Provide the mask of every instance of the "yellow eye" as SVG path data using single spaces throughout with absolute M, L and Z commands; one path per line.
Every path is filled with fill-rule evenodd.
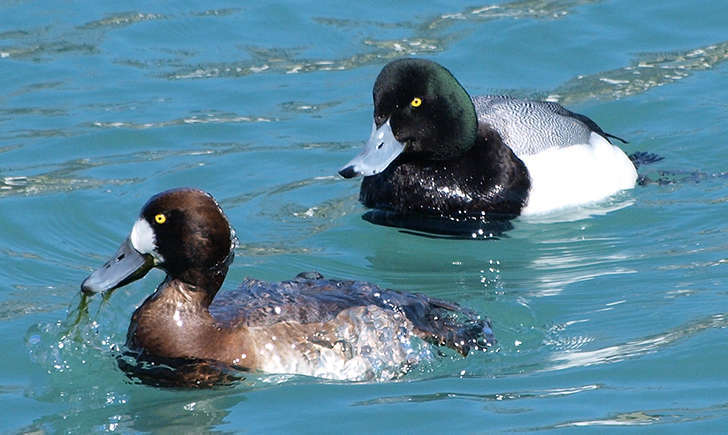
M 154 219 L 157 224 L 164 224 L 166 221 L 166 217 L 164 214 L 160 213 L 160 214 L 155 215 Z
M 418 97 L 416 97 L 411 101 L 410 105 L 413 107 L 418 107 L 422 104 L 422 100 Z

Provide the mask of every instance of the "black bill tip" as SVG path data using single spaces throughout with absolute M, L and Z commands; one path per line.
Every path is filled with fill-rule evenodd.
M 339 175 L 340 175 L 344 178 L 348 178 L 346 179 L 352 178 L 357 176 L 359 174 L 355 170 L 353 165 L 351 165 L 345 167 L 338 171 Z

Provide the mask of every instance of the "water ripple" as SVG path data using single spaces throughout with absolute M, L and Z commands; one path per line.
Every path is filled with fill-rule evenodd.
M 381 40 L 371 37 L 364 37 L 360 44 L 368 51 L 337 59 L 315 59 L 297 58 L 301 49 L 246 47 L 253 60 L 233 62 L 208 63 L 182 67 L 166 75 L 168 79 L 176 80 L 224 77 L 238 77 L 262 73 L 277 73 L 294 74 L 311 72 L 348 70 L 372 64 L 383 63 L 398 57 L 424 55 L 442 52 L 451 44 L 463 37 L 462 31 L 455 34 L 446 34 L 440 31 L 454 22 L 514 18 L 556 19 L 565 16 L 572 8 L 597 1 L 584 0 L 569 2 L 519 1 L 505 4 L 470 8 L 464 11 L 444 15 L 415 27 L 414 34 L 403 38 Z M 666 85 L 688 77 L 695 72 L 714 68 L 728 58 L 728 41 L 681 51 L 640 54 L 629 66 L 590 75 L 580 75 L 547 93 L 538 93 L 530 97 L 547 99 L 569 105 L 592 99 L 613 100 L 643 93 L 655 87 Z M 317 22 L 334 26 L 351 25 L 350 20 L 338 20 L 317 18 Z M 392 24 L 380 23 L 384 27 Z
M 160 128 L 172 126 L 195 124 L 216 124 L 274 122 L 279 120 L 277 118 L 273 118 L 258 116 L 243 116 L 229 113 L 221 114 L 210 113 L 203 115 L 196 115 L 165 121 L 139 123 L 135 122 L 126 122 L 122 121 L 106 122 L 96 121 L 86 124 L 86 126 L 101 128 L 114 128 L 143 129 Z
M 62 309 L 66 306 L 64 303 L 43 301 L 28 301 L 27 295 L 17 295 L 16 298 L 6 300 L 0 303 L 0 321 L 5 321 L 34 314 L 41 313 L 50 312 Z M 31 291 L 35 291 L 46 292 L 50 289 L 47 287 L 41 287 L 26 290 Z
M 242 152 L 275 149 L 271 147 L 254 147 L 247 144 L 232 142 L 210 143 L 201 144 L 202 148 L 197 148 L 178 150 L 153 150 L 109 155 L 96 158 L 84 158 L 74 159 L 58 163 L 49 163 L 29 165 L 24 167 L 12 168 L 15 173 L 44 171 L 36 175 L 21 175 L 7 176 L 0 178 L 0 197 L 12 195 L 31 195 L 59 191 L 69 191 L 81 188 L 92 188 L 110 185 L 121 185 L 140 182 L 145 179 L 140 177 L 124 178 L 98 179 L 90 177 L 74 176 L 79 171 L 108 166 L 159 161 L 175 157 L 198 156 L 220 156 Z
M 126 27 L 140 22 L 166 19 L 166 15 L 159 14 L 136 12 L 122 12 L 108 15 L 102 19 L 89 22 L 77 27 L 78 30 L 89 30 Z
M 646 92 L 652 88 L 669 84 L 688 77 L 697 71 L 709 70 L 728 60 L 728 41 L 692 49 L 667 53 L 647 53 L 639 55 L 629 66 L 590 75 L 578 76 L 555 89 L 548 95 L 547 99 L 568 105 L 587 100 L 596 99 L 609 100 L 622 98 Z
M 89 189 L 102 187 L 112 185 L 121 185 L 137 183 L 142 179 L 138 178 L 116 179 L 97 179 L 89 177 L 72 177 L 60 175 L 56 173 L 50 173 L 33 176 L 21 176 L 3 177 L 0 181 L 0 198 L 10 196 L 18 195 L 23 196 L 38 195 L 59 192 L 68 192 L 83 189 Z
M 518 0 L 497 5 L 492 4 L 470 7 L 458 12 L 445 13 L 423 24 L 424 29 L 433 30 L 443 28 L 462 21 L 475 21 L 480 22 L 505 18 L 518 19 L 560 19 L 569 14 L 571 10 L 582 5 L 600 3 L 602 0 L 545 1 L 541 0 Z
M 271 49 L 249 46 L 247 50 L 253 59 L 246 61 L 207 63 L 182 67 L 164 76 L 170 80 L 203 79 L 225 77 L 241 77 L 253 74 L 266 73 L 294 74 L 327 71 L 336 71 L 349 70 L 367 65 L 381 63 L 403 56 L 410 56 L 431 54 L 443 51 L 446 47 L 446 43 L 451 42 L 451 37 L 415 37 L 387 40 L 379 40 L 372 38 L 366 38 L 361 42 L 364 47 L 374 47 L 374 51 L 356 54 L 344 58 L 334 59 L 315 59 L 297 58 L 299 49 Z
M 21 59 L 30 58 L 34 61 L 44 60 L 48 56 L 52 57 L 65 54 L 97 54 L 102 51 L 99 47 L 102 38 L 105 33 L 113 30 L 127 27 L 144 22 L 166 20 L 175 17 L 170 15 L 132 11 L 127 12 L 113 13 L 101 19 L 90 21 L 70 29 L 64 29 L 62 25 L 56 24 L 30 29 L 15 29 L 0 33 L 0 40 L 15 40 L 17 45 L 0 46 L 0 59 L 9 58 L 17 58 Z M 183 14 L 195 17 L 214 17 L 231 15 L 241 10 L 236 8 L 216 9 L 200 11 L 193 11 Z
M 292 246 L 290 243 L 274 242 L 269 243 L 240 243 L 236 250 L 236 255 L 240 256 L 251 257 L 286 255 L 293 255 L 297 254 L 302 255 L 309 255 L 316 251 L 316 249 Z
M 9 116 L 13 117 L 22 116 L 67 116 L 67 111 L 62 109 L 51 108 L 35 107 L 16 107 L 14 108 L 0 108 L 0 116 Z
M 614 414 L 608 417 L 586 420 L 573 420 L 542 428 L 538 428 L 535 430 L 550 430 L 568 427 L 590 427 L 613 426 L 640 426 L 656 424 L 674 424 L 720 418 L 725 418 L 728 413 L 728 403 L 699 408 L 689 408 L 685 407 L 642 410 Z
M 356 406 L 388 405 L 406 403 L 417 403 L 450 400 L 465 400 L 482 402 L 516 400 L 522 399 L 543 398 L 551 398 L 567 396 L 589 391 L 594 391 L 603 387 L 597 383 L 573 387 L 517 392 L 508 392 L 485 394 L 474 394 L 450 392 L 442 392 L 429 394 L 394 396 L 384 397 L 352 403 Z
M 223 8 L 221 9 L 213 9 L 196 12 L 194 11 L 189 14 L 193 16 L 206 17 L 229 16 L 239 13 L 244 10 L 240 8 Z
M 246 144 L 227 143 L 223 144 L 206 144 L 208 148 L 169 151 L 157 150 L 111 155 L 93 159 L 86 158 L 74 159 L 65 162 L 36 165 L 13 169 L 15 173 L 34 172 L 52 167 L 56 168 L 34 175 L 19 175 L 7 176 L 0 178 L 0 198 L 8 196 L 21 195 L 37 195 L 58 192 L 67 192 L 82 189 L 90 189 L 104 187 L 112 185 L 116 186 L 139 183 L 145 179 L 141 177 L 99 179 L 75 175 L 80 171 L 107 166 L 134 163 L 144 163 L 176 157 L 208 155 L 222 155 L 244 151 L 249 148 Z
M 709 329 L 728 327 L 728 313 L 720 313 L 696 321 L 670 331 L 625 343 L 591 351 L 573 351 L 569 350 L 557 352 L 550 357 L 552 365 L 542 371 L 562 370 L 571 368 L 614 363 L 651 353 L 685 338 L 692 336 Z
M 279 104 L 283 111 L 287 112 L 302 113 L 315 113 L 341 104 L 341 101 L 334 101 L 319 103 L 309 103 L 297 101 L 287 101 Z
M 499 5 L 491 5 L 469 8 L 462 11 L 444 14 L 418 24 L 406 22 L 389 23 L 317 17 L 313 20 L 320 24 L 337 27 L 363 26 L 390 29 L 411 29 L 413 34 L 402 38 L 381 40 L 369 35 L 365 36 L 360 43 L 368 51 L 337 59 L 299 59 L 298 54 L 303 50 L 294 48 L 285 49 L 279 48 L 273 49 L 250 46 L 246 48 L 253 60 L 248 61 L 207 63 L 184 66 L 166 75 L 169 80 L 200 79 L 223 77 L 239 77 L 260 73 L 278 73 L 293 74 L 323 71 L 334 71 L 347 70 L 388 61 L 403 56 L 412 56 L 432 54 L 444 51 L 453 43 L 466 36 L 468 32 L 443 33 L 444 29 L 455 22 L 470 21 L 480 22 L 489 20 L 506 18 L 515 19 L 531 18 L 536 19 L 554 19 L 566 16 L 571 9 L 585 4 L 598 2 L 598 0 L 583 0 L 551 2 L 540 0 L 521 0 Z
M 292 181 L 274 186 L 265 188 L 252 192 L 248 192 L 224 199 L 220 202 L 227 207 L 234 207 L 247 202 L 255 198 L 285 193 L 291 191 L 314 185 L 335 183 L 339 181 L 337 177 L 333 176 L 318 176 Z
M 59 40 L 47 42 L 43 41 L 24 46 L 10 47 L 3 47 L 0 51 L 0 58 L 33 58 L 33 60 L 41 60 L 42 56 L 49 55 L 65 54 L 68 53 L 93 55 L 100 52 L 97 46 L 93 44 L 80 42 L 75 42 L 61 39 Z

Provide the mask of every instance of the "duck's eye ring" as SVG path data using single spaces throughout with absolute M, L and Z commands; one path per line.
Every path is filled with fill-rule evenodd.
M 160 213 L 156 215 L 155 215 L 154 219 L 157 224 L 163 224 L 165 223 L 167 219 L 165 215 L 161 213 Z
M 421 98 L 417 97 L 414 97 L 410 104 L 413 107 L 419 107 L 422 103 L 422 102 Z

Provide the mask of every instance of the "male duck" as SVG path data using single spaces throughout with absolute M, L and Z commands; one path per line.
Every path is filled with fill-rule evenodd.
M 449 71 L 437 63 L 422 59 L 400 59 L 388 63 L 379 74 L 373 87 L 374 119 L 371 135 L 362 152 L 338 172 L 345 178 L 364 175 L 359 198 L 365 206 L 396 215 L 430 217 L 458 221 L 493 216 L 511 218 L 518 215 L 542 213 L 565 207 L 601 200 L 621 190 L 634 187 L 637 177 L 635 166 L 621 149 L 611 144 L 609 138 L 618 138 L 605 132 L 590 118 L 570 111 L 556 103 L 519 99 L 506 96 L 479 96 L 472 99 Z
M 367 282 L 328 280 L 316 273 L 301 274 L 293 280 L 273 284 L 247 278 L 240 288 L 215 298 L 234 256 L 235 236 L 224 213 L 211 195 L 200 190 L 185 188 L 158 193 L 146 203 L 129 236 L 112 258 L 82 282 L 82 292 L 90 294 L 116 289 L 142 277 L 154 266 L 167 272 L 166 278 L 132 315 L 126 346 L 138 359 L 170 365 L 174 362 L 184 362 L 185 374 L 167 379 L 167 384 L 210 384 L 209 369 L 189 370 L 190 361 L 246 370 L 298 374 L 336 379 L 357 380 L 393 378 L 403 374 L 428 347 L 417 343 L 416 337 L 435 344 L 449 346 L 465 356 L 471 349 L 486 347 L 493 339 L 489 322 L 455 304 L 421 295 L 382 289 Z

